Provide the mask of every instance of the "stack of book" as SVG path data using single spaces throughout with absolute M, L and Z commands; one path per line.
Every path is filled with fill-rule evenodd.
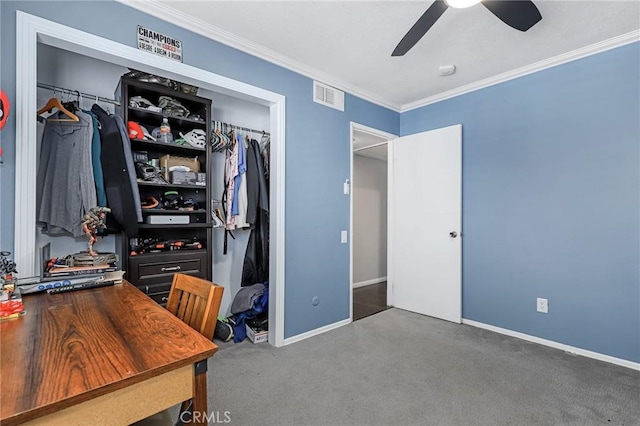
M 46 291 L 50 293 L 58 293 L 83 289 L 107 286 L 122 282 L 124 272 L 117 270 L 116 261 L 109 263 L 101 263 L 95 262 L 94 264 L 79 266 L 71 266 L 54 264 L 46 268 L 43 274 L 43 282 L 36 288 L 40 291 Z
M 45 279 L 63 279 L 83 277 L 86 278 L 92 276 L 99 276 L 109 272 L 117 271 L 117 267 L 113 264 L 106 263 L 104 264 L 98 264 L 90 266 L 72 266 L 54 265 L 51 267 L 46 269 L 43 275 Z
M 78 253 L 63 259 L 52 259 L 43 256 L 43 269 L 39 283 L 22 286 L 23 293 L 46 291 L 50 293 L 58 293 L 96 287 L 100 287 L 122 282 L 124 272 L 117 270 L 117 256 L 113 254 L 100 255 L 96 257 L 83 253 Z M 49 254 L 47 250 L 44 254 Z M 72 261 L 67 260 L 72 257 Z

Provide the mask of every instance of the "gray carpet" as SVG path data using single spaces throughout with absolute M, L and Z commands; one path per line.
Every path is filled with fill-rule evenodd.
M 230 420 L 232 425 L 544 425 L 566 424 L 587 425 L 640 425 L 640 372 L 464 325 L 458 325 L 395 309 L 390 309 L 333 331 L 278 349 L 264 343 L 255 345 L 248 341 L 238 344 L 221 344 L 221 350 L 208 362 L 209 411 L 218 411 L 218 421 Z

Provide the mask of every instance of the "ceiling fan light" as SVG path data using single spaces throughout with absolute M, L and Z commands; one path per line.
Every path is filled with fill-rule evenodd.
M 478 3 L 482 0 L 445 0 L 448 6 L 455 8 L 465 8 L 470 7 Z

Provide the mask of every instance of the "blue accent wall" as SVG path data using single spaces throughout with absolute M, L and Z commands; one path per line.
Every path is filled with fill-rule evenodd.
M 401 134 L 406 135 L 459 123 L 463 125 L 463 317 L 469 319 L 640 363 L 640 43 L 628 45 L 401 114 Z M 536 313 L 536 297 L 549 298 L 549 314 Z
M 136 25 L 142 25 L 170 35 L 183 41 L 184 63 L 260 87 L 286 96 L 286 245 L 285 338 L 290 337 L 349 318 L 349 258 L 348 245 L 340 244 L 340 230 L 349 228 L 349 198 L 342 193 L 342 183 L 350 175 L 350 159 L 349 122 L 353 121 L 395 134 L 399 133 L 399 113 L 347 95 L 345 101 L 345 113 L 312 102 L 312 80 L 306 77 L 203 37 L 118 3 L 105 1 L 89 2 L 19 2 L 1 1 L 0 5 L 1 33 L 0 84 L 16 105 L 15 94 L 15 11 L 19 10 L 131 46 L 136 46 Z M 4 164 L 0 165 L 0 249 L 12 250 L 14 233 L 15 114 L 1 133 Z M 315 296 L 320 297 L 320 304 L 315 308 L 310 301 Z
M 310 79 L 114 2 L 0 2 L 0 84 L 16 105 L 15 92 L 15 10 L 19 10 L 134 47 L 137 24 L 164 32 L 184 41 L 184 63 L 285 95 L 287 99 L 285 313 L 285 337 L 290 337 L 349 318 L 349 246 L 339 243 L 340 231 L 349 227 L 349 199 L 342 194 L 342 183 L 349 175 L 349 121 L 353 121 L 391 133 L 406 135 L 459 123 L 463 124 L 463 317 L 512 330 L 640 363 L 640 44 L 635 43 L 401 114 L 347 94 L 344 113 L 313 103 Z M 12 249 L 14 237 L 15 114 L 0 135 L 4 152 L 0 173 L 0 250 Z M 549 314 L 535 312 L 535 297 L 549 298 Z M 317 308 L 310 304 L 313 296 L 321 298 Z

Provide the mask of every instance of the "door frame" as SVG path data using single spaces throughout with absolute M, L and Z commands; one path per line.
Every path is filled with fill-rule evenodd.
M 353 193 L 354 155 L 353 146 L 354 132 L 356 131 L 370 134 L 387 140 L 388 147 L 391 140 L 399 136 L 355 122 L 350 121 L 350 133 L 349 137 L 350 149 L 349 197 L 349 207 L 350 211 L 349 226 L 349 284 L 350 288 L 349 315 L 349 322 L 353 322 L 353 293 L 354 289 L 353 274 Z M 387 282 L 387 304 L 391 306 L 390 299 L 391 286 L 388 280 Z M 389 266 L 389 241 L 387 241 L 387 269 Z M 387 185 L 389 186 L 391 177 L 389 173 L 389 161 L 387 161 L 388 169 Z M 387 203 L 387 227 L 389 223 L 389 208 Z M 387 280 L 389 279 L 389 273 L 387 273 Z
M 188 65 L 181 62 L 172 61 L 102 37 L 17 10 L 16 15 L 16 77 L 16 99 L 20 100 L 16 106 L 16 141 L 15 166 L 15 210 L 14 257 L 24 277 L 38 277 L 40 268 L 36 258 L 36 178 L 37 148 L 36 133 L 37 47 L 39 43 L 75 52 L 85 56 L 124 66 L 132 66 L 147 72 L 155 73 L 203 88 L 270 107 L 271 158 L 272 164 L 271 194 L 275 195 L 271 204 L 270 251 L 270 280 L 272 287 L 269 303 L 269 322 L 274 332 L 269 334 L 269 343 L 276 346 L 284 346 L 285 233 L 285 96 Z

